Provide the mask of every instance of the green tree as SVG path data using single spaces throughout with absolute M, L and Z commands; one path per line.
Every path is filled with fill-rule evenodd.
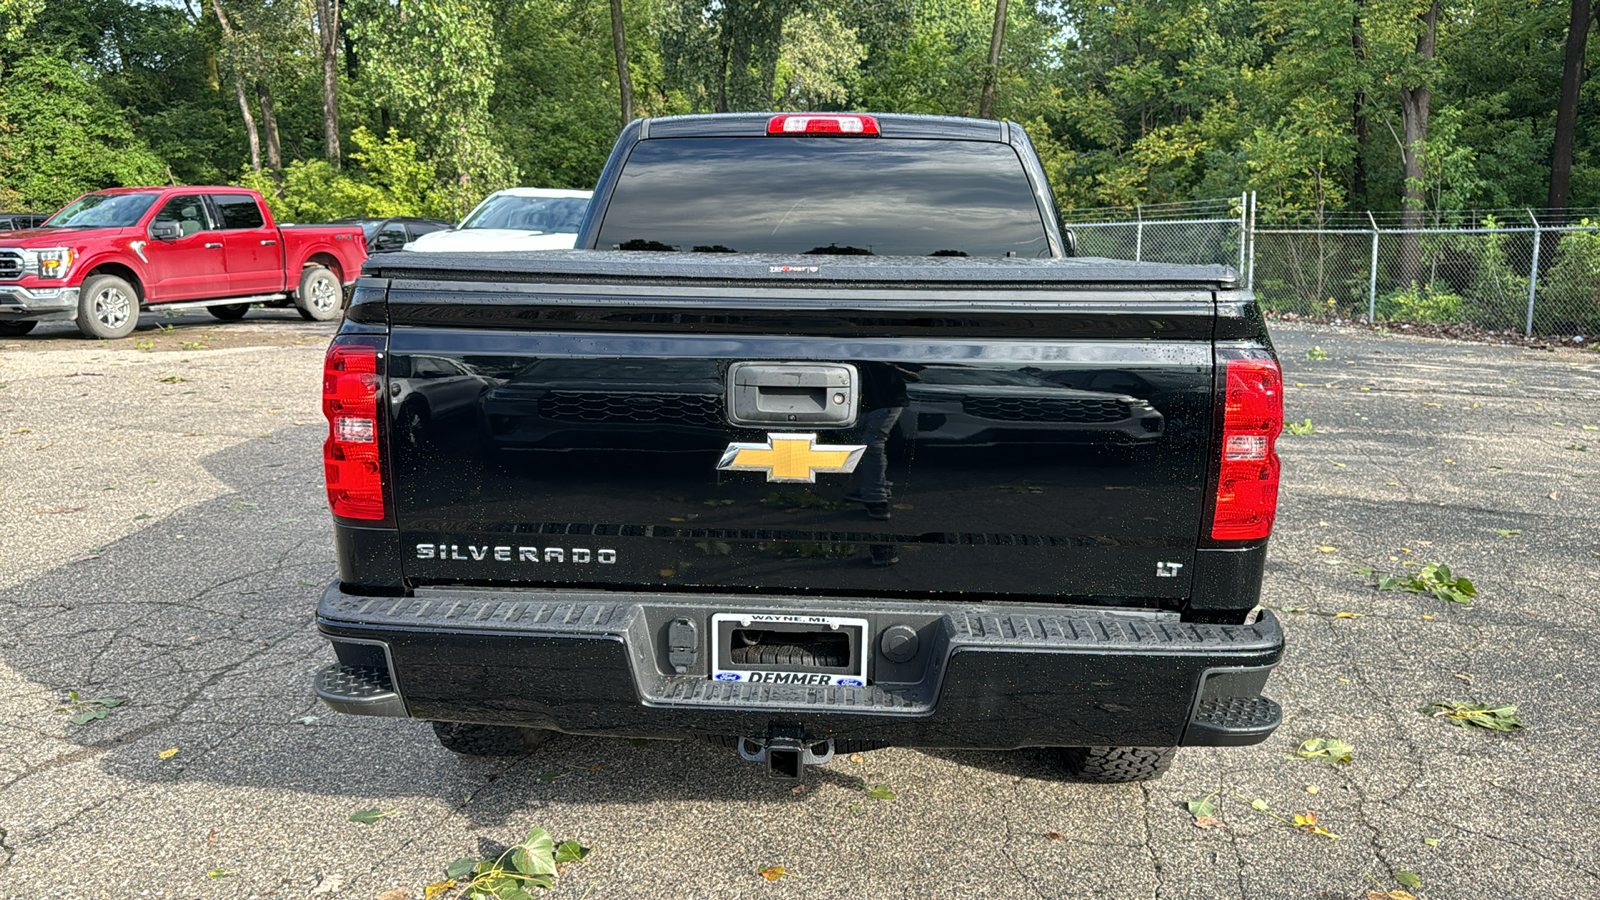
M 489 109 L 501 52 L 488 7 L 472 0 L 434 0 L 424 3 L 395 0 L 365 0 L 352 30 L 362 45 L 364 64 L 373 87 L 400 115 L 448 184 L 445 192 L 453 218 L 460 218 L 488 193 L 517 183 L 518 172 L 493 129 Z
M 8 65 L 0 82 L 0 198 L 0 206 L 52 210 L 83 193 L 109 187 L 166 183 L 165 166 L 133 132 L 115 105 L 82 78 L 68 62 L 51 56 L 38 55 L 20 58 Z

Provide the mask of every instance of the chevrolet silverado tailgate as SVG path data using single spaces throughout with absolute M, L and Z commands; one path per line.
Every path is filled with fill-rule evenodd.
M 540 263 L 499 262 L 503 276 L 456 275 L 449 261 L 383 263 L 379 271 L 387 300 L 390 485 L 406 580 L 412 584 L 516 584 L 728 593 L 763 592 L 919 597 L 931 594 L 1169 607 L 1187 595 L 1205 509 L 1213 418 L 1215 293 L 1230 276 L 1216 267 L 1144 267 L 1094 260 L 832 262 L 750 259 L 712 264 L 655 254 L 559 253 Z

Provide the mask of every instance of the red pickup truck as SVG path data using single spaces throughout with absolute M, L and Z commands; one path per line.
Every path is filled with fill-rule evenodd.
M 94 339 L 122 338 L 134 330 L 141 310 L 205 308 L 225 322 L 241 318 L 252 304 L 294 305 L 307 320 L 331 320 L 342 313 L 344 286 L 354 282 L 367 255 L 362 230 L 355 226 L 277 226 L 258 192 L 236 187 L 153 187 L 111 189 L 84 195 L 53 215 L 43 226 L 31 230 L 0 232 L 0 337 L 27 334 L 40 320 L 74 319 L 83 335 Z

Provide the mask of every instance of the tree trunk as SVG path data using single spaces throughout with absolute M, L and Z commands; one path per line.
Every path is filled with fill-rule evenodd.
M 339 0 L 316 0 L 316 7 L 322 63 L 323 97 L 323 123 L 325 135 L 325 154 L 336 170 L 341 166 L 341 152 L 339 128 L 337 62 L 339 15 Z
M 252 170 L 257 173 L 261 173 L 262 165 L 259 135 L 254 118 L 251 113 L 244 86 L 244 76 L 236 57 L 232 65 L 232 74 L 237 99 L 246 128 Z M 234 42 L 236 36 L 222 8 L 219 0 L 211 0 L 213 9 L 226 39 L 230 44 Z
M 1565 210 L 1569 202 L 1571 168 L 1575 139 L 1577 107 L 1584 76 L 1584 60 L 1587 36 L 1591 26 L 1591 5 L 1589 0 L 1571 0 L 1571 10 L 1562 78 L 1561 91 L 1557 113 L 1547 207 L 1552 210 L 1552 223 L 1558 226 L 1565 223 Z
M 266 153 L 265 164 L 275 179 L 281 182 L 282 158 L 279 132 L 276 121 L 274 107 L 270 91 L 264 80 L 258 78 L 256 85 L 258 102 L 262 116 L 262 123 L 266 138 Z
M 252 170 L 259 174 L 262 169 L 261 152 L 259 135 L 255 121 L 250 109 L 244 86 L 244 80 L 241 72 L 236 67 L 232 74 L 238 102 L 246 129 Z
M 1367 95 L 1364 89 L 1357 89 L 1352 102 L 1352 124 L 1356 142 L 1356 148 L 1352 176 L 1350 198 L 1357 208 L 1370 208 L 1367 196 L 1367 181 L 1365 157 L 1370 129 L 1366 113 Z M 1352 48 L 1355 64 L 1359 70 L 1365 68 L 1367 57 L 1363 28 L 1363 0 L 1355 0 L 1355 11 L 1352 21 Z
M 728 96 L 726 103 L 731 111 L 745 111 L 748 107 L 750 90 L 749 57 L 750 46 L 747 34 L 741 27 L 734 35 L 729 52 L 727 70 L 727 90 Z
M 729 65 L 731 38 L 727 25 L 725 23 L 719 38 L 719 46 L 718 93 L 715 112 L 720 113 L 725 113 L 729 111 L 728 98 Z
M 1404 181 L 1401 224 L 1403 229 L 1415 229 L 1423 226 L 1426 200 L 1424 177 L 1426 161 L 1425 150 L 1431 102 L 1431 76 L 1423 75 L 1414 87 L 1402 84 L 1399 91 L 1402 117 L 1402 165 Z M 1403 235 L 1401 251 L 1401 285 L 1406 286 L 1419 280 L 1422 265 L 1418 235 L 1412 230 Z M 1439 3 L 1435 0 L 1419 20 L 1423 30 L 1417 35 L 1415 53 L 1420 60 L 1433 60 L 1435 52 Z
M 624 128 L 634 118 L 633 94 L 627 54 L 625 27 L 621 0 L 611 0 L 610 5 L 613 41 L 619 80 L 620 120 Z
M 985 79 L 978 114 L 980 118 L 994 118 L 994 95 L 998 72 L 999 57 L 1006 24 L 1007 6 L 1008 0 L 996 0 L 994 23 Z

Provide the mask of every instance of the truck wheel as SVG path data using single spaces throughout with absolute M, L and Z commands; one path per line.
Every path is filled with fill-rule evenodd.
M 342 309 L 343 292 L 339 281 L 328 268 L 321 266 L 311 266 L 304 269 L 295 299 L 296 307 L 303 319 L 314 321 L 328 321 L 338 317 Z
M 85 280 L 80 290 L 78 312 L 76 323 L 81 333 L 87 337 L 97 339 L 117 339 L 125 337 L 135 329 L 139 314 L 139 301 L 137 292 L 125 279 L 112 275 L 103 274 L 93 276 Z
M 1178 748 L 1098 747 L 1071 747 L 1060 749 L 1062 761 L 1069 772 L 1081 780 L 1102 783 L 1122 783 L 1152 780 L 1160 777 L 1170 767 Z
M 0 322 L 0 337 L 12 337 L 25 335 L 32 331 L 37 324 L 37 321 L 18 321 L 14 322 Z
M 455 753 L 468 756 L 520 756 L 546 742 L 552 734 L 549 730 L 525 727 L 434 721 L 432 725 L 436 736 L 442 746 Z
M 207 311 L 216 318 L 223 321 L 235 321 L 241 319 L 247 312 L 250 304 L 244 303 L 217 305 L 207 307 Z

